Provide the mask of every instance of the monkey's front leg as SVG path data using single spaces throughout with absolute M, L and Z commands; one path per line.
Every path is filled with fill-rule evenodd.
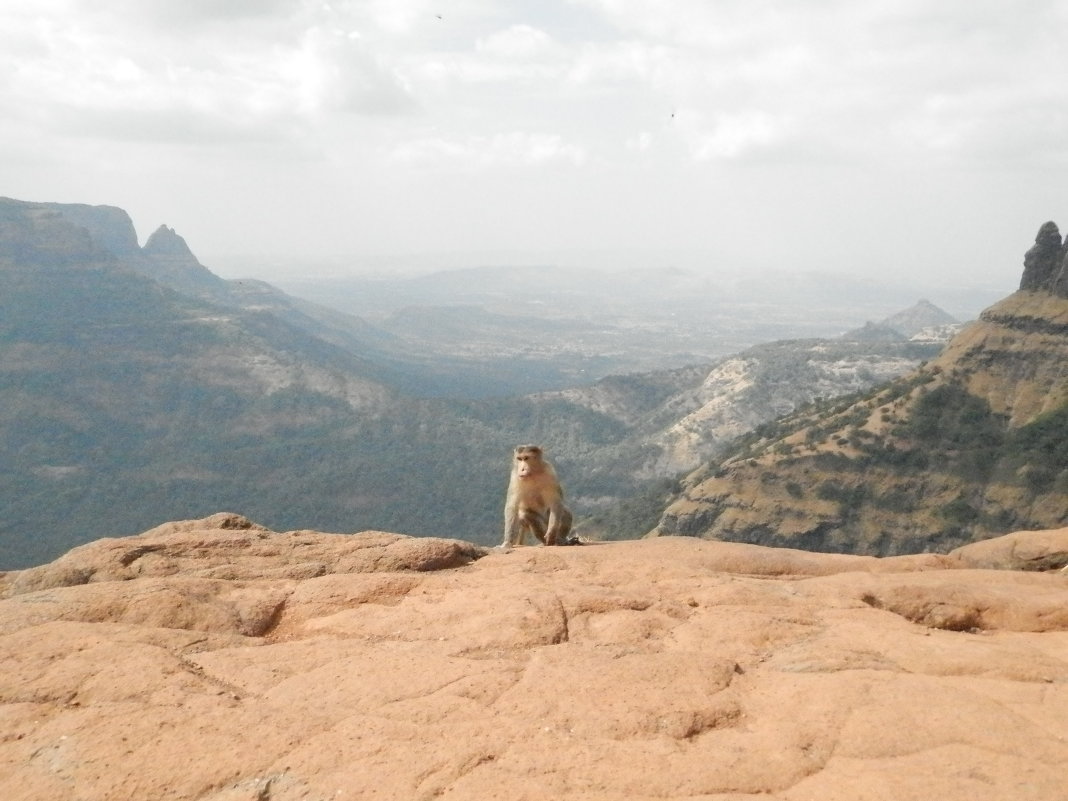
M 572 524 L 572 515 L 569 509 L 562 504 L 558 504 L 550 510 L 548 526 L 545 542 L 548 545 L 561 545 L 567 543 Z
M 548 516 L 539 510 L 528 508 L 524 508 L 521 512 L 521 535 L 527 531 L 533 534 L 537 540 L 543 544 L 546 544 L 546 528 L 548 520 Z
M 503 540 L 498 548 L 504 551 L 508 551 L 521 540 L 523 531 L 521 530 L 519 511 L 517 506 L 509 506 L 505 508 Z

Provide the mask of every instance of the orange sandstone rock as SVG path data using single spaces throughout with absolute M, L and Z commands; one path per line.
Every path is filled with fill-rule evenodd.
M 671 537 L 573 548 L 521 548 L 501 554 L 466 543 L 384 534 L 273 533 L 232 514 L 168 525 L 136 537 L 90 543 L 45 566 L 0 577 L 0 795 L 6 799 L 433 799 L 743 799 L 1051 801 L 1064 798 L 1068 748 L 1068 575 L 1000 569 L 1048 534 L 1038 533 L 962 554 L 886 559 L 834 556 Z

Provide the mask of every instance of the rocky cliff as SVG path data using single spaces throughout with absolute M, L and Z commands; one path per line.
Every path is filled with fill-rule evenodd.
M 655 373 L 608 377 L 590 386 L 541 395 L 545 399 L 559 398 L 617 419 L 645 449 L 642 456 L 631 461 L 636 476 L 669 476 L 693 469 L 703 461 L 717 455 L 735 438 L 819 399 L 827 399 L 862 391 L 906 373 L 942 350 L 940 343 L 910 343 L 882 340 L 875 342 L 842 341 L 823 339 L 778 341 L 755 346 L 715 363 Z
M 1068 297 L 1068 243 L 1062 243 L 1060 231 L 1056 223 L 1049 221 L 1042 225 L 1036 236 L 1035 244 L 1025 254 L 1023 275 L 1021 279 L 1020 290 L 1048 292 L 1061 297 Z
M 215 300 L 228 299 L 230 291 L 228 282 L 216 276 L 198 262 L 183 238 L 166 226 L 160 226 L 148 239 L 144 247 L 139 245 L 133 222 L 125 210 L 114 206 L 58 203 L 33 203 L 4 199 L 4 203 L 12 210 L 34 208 L 42 212 L 50 212 L 53 219 L 69 223 L 86 234 L 94 246 L 110 255 L 116 262 L 126 268 L 157 281 L 168 288 L 194 296 Z
M 499 553 L 454 540 L 416 539 L 376 531 L 348 535 L 269 531 L 233 514 L 168 524 L 136 537 L 103 540 L 78 548 L 51 565 L 0 575 L 0 792 L 9 801 L 148 799 L 214 801 L 296 801 L 302 799 L 552 798 L 573 801 L 650 799 L 976 801 L 1056 801 L 1063 798 L 1068 744 L 1068 575 L 1050 570 L 1068 562 L 1068 530 L 1020 533 L 948 554 L 890 558 L 829 555 L 682 538 Z
M 667 428 L 651 439 L 661 448 L 658 459 L 646 468 L 649 474 L 670 474 L 692 468 L 703 459 L 719 452 L 734 439 L 817 400 L 839 397 L 867 389 L 907 372 L 924 359 L 937 354 L 939 347 L 913 347 L 885 342 L 878 344 L 853 346 L 818 340 L 772 343 L 752 348 L 713 367 L 693 394 L 673 398 L 674 409 L 684 411 L 683 403 L 689 402 L 690 408 Z
M 174 229 L 162 225 L 150 235 L 141 251 L 139 259 L 133 260 L 140 272 L 168 287 L 195 296 L 201 296 L 217 300 L 233 300 L 229 282 L 225 281 L 200 264 L 183 238 Z
M 142 254 L 133 223 L 126 211 L 115 206 L 59 203 L 31 204 L 50 212 L 85 230 L 93 241 L 119 259 L 136 258 Z M 8 199 L 6 203 L 17 204 L 21 202 Z
M 1025 258 L 1023 289 L 984 312 L 927 365 L 852 402 L 806 410 L 751 438 L 721 464 L 708 464 L 690 476 L 682 493 L 666 510 L 656 531 L 822 550 L 884 554 L 949 548 L 1018 528 L 1040 528 L 1068 523 L 1068 384 L 1063 365 L 1068 361 L 1068 297 L 1057 289 L 1064 249 L 1055 225 L 1047 223 Z
M 39 204 L 27 204 L 0 197 L 0 270 L 10 274 L 22 267 L 40 268 L 45 267 L 96 270 L 115 266 L 115 256 L 94 241 L 84 228 L 71 224 L 59 214 Z
M 86 234 L 95 247 L 112 257 L 124 267 L 185 295 L 251 313 L 269 313 L 305 333 L 365 357 L 377 355 L 379 363 L 378 371 L 390 371 L 381 364 L 397 360 L 379 351 L 392 340 L 391 336 L 360 319 L 293 297 L 262 281 L 222 279 L 200 263 L 182 236 L 166 225 L 159 226 L 140 247 L 131 218 L 123 209 L 111 206 L 61 203 L 44 203 L 34 204 L 8 199 L 1 199 L 10 208 L 31 207 L 54 213 L 54 218 L 71 223 Z
M 269 434 L 333 422 L 350 425 L 355 418 L 388 405 L 394 395 L 363 360 L 279 318 L 177 292 L 133 269 L 132 262 L 101 245 L 87 228 L 70 220 L 65 210 L 46 205 L 0 199 L 0 566 L 22 566 L 61 553 L 96 532 L 142 528 L 168 506 L 220 502 L 209 498 L 242 477 L 219 478 L 237 452 L 273 444 Z M 106 209 L 93 211 L 112 227 L 97 223 L 104 241 L 132 247 L 122 233 L 129 218 Z M 248 485 L 263 486 L 263 476 L 250 472 Z

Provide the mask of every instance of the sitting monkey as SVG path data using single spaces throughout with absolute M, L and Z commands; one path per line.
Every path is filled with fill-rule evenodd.
M 510 478 L 505 504 L 504 538 L 499 548 L 506 550 L 523 543 L 526 532 L 530 530 L 544 545 L 563 545 L 578 544 L 578 540 L 570 535 L 572 514 L 563 503 L 563 491 L 552 465 L 546 460 L 540 447 L 533 445 L 515 447 Z

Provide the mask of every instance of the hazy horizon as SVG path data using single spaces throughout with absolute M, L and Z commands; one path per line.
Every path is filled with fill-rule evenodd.
M 24 200 L 116 205 L 131 213 L 141 242 L 162 223 L 177 229 L 203 263 L 225 277 L 279 278 L 290 265 L 336 272 L 451 269 L 471 254 L 508 254 L 509 263 L 565 262 L 600 254 L 630 255 L 602 265 L 723 271 L 807 271 L 1014 288 L 1023 256 L 1041 223 L 1068 211 L 1068 122 L 1061 83 L 1068 72 L 1068 0 L 1036 0 L 1015 4 L 961 0 L 762 1 L 532 0 L 193 1 L 180 4 L 161 0 L 46 0 L 0 8 L 2 194 Z M 239 277 L 237 266 L 252 261 L 264 268 Z
M 417 252 L 355 252 L 324 255 L 318 258 L 296 255 L 267 255 L 247 253 L 225 253 L 206 266 L 222 277 L 230 279 L 260 279 L 292 284 L 306 278 L 317 281 L 408 279 L 458 271 L 543 269 L 587 271 L 604 275 L 654 273 L 661 271 L 677 271 L 690 275 L 735 281 L 780 275 L 837 277 L 882 286 L 958 287 L 1008 293 L 1015 290 L 1019 282 L 1024 252 L 1031 244 L 1033 237 L 1027 235 L 1015 258 L 1016 263 L 986 274 L 934 273 L 902 276 L 893 270 L 885 272 L 857 271 L 840 264 L 837 269 L 805 265 L 796 267 L 758 258 L 728 262 L 718 261 L 716 255 L 707 251 L 576 250 L 568 251 L 509 251 L 505 250 Z M 189 242 L 190 247 L 196 251 L 196 242 Z

